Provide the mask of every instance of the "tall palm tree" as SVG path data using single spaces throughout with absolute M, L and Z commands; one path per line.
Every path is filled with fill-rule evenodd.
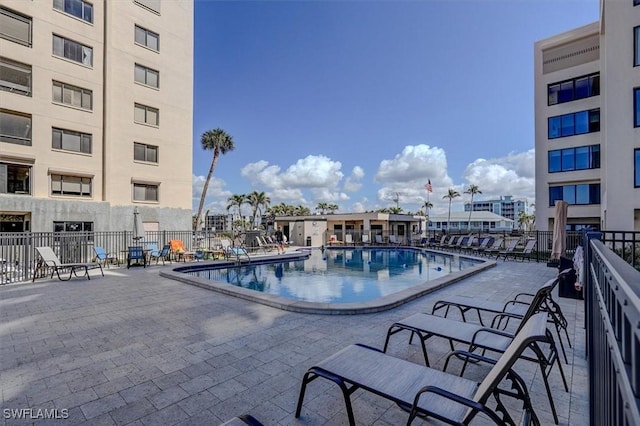
M 390 214 L 399 214 L 403 212 L 403 208 L 398 206 L 393 206 L 388 209 Z
M 197 215 L 195 221 L 195 230 L 199 229 L 205 199 L 210 181 L 219 158 L 220 154 L 225 154 L 235 148 L 233 138 L 223 130 L 219 128 L 218 128 L 204 132 L 201 137 L 201 146 L 205 151 L 212 150 L 213 154 L 211 165 L 203 187 Z
M 262 216 L 262 211 L 261 207 L 268 209 L 270 202 L 270 198 L 263 192 L 252 191 L 247 197 L 247 202 L 251 205 L 252 209 L 252 224 L 255 225 L 258 212 L 260 212 L 260 216 Z
M 449 207 L 448 214 L 447 229 L 450 229 L 450 219 L 451 207 L 452 199 L 455 198 L 459 197 L 461 195 L 459 192 L 452 188 L 450 188 L 447 194 L 443 196 L 443 199 L 448 198 L 449 200 Z
M 336 204 L 332 203 L 327 206 L 327 211 L 328 209 L 330 214 L 334 214 L 335 212 L 335 211 L 339 210 L 339 206 Z
M 474 197 L 474 195 L 482 193 L 477 185 L 473 184 L 470 184 L 468 188 L 463 192 L 466 194 L 470 194 L 471 196 L 470 209 L 469 214 L 468 229 L 470 232 L 471 228 L 471 216 L 474 209 L 473 201 Z
M 430 209 L 432 209 L 434 207 L 433 203 L 429 201 L 425 201 L 423 205 L 425 210 L 425 216 L 428 217 L 429 217 Z

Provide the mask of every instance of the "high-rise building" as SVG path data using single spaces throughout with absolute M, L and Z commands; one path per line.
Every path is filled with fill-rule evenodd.
M 640 2 L 636 0 L 601 0 L 600 21 L 537 42 L 535 46 L 535 118 L 536 178 L 536 227 L 541 230 L 553 229 L 554 204 L 557 199 L 568 202 L 568 229 L 579 229 L 586 226 L 610 230 L 640 230 Z
M 116 1 L 98 0 L 0 0 L 0 231 L 107 230 L 131 229 L 134 207 L 138 207 L 146 229 L 191 229 L 192 205 L 193 27 L 193 1 L 129 0 Z
M 473 200 L 473 211 L 485 211 L 492 212 L 500 216 L 513 220 L 517 222 L 520 212 L 526 212 L 526 205 L 525 201 L 519 200 L 515 200 L 510 196 L 503 196 L 498 199 L 486 200 Z M 464 210 L 468 212 L 471 211 L 471 203 L 464 203 Z

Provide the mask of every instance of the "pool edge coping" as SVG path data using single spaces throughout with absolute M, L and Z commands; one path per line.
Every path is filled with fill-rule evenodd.
M 302 313 L 330 315 L 349 315 L 373 313 L 389 310 L 441 289 L 497 265 L 497 260 L 483 259 L 471 256 L 462 256 L 469 259 L 482 260 L 479 264 L 415 286 L 367 302 L 347 303 L 321 303 L 292 300 L 279 296 L 262 293 L 252 290 L 185 274 L 175 270 L 184 268 L 184 266 L 173 268 L 169 271 L 160 271 L 160 276 L 180 282 L 209 290 L 287 311 Z M 292 260 L 300 256 L 274 256 L 260 257 L 255 261 L 269 261 L 277 259 Z M 215 266 L 222 266 L 217 261 Z

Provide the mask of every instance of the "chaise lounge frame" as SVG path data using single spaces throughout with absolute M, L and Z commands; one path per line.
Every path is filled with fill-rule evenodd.
M 411 424 L 416 416 L 428 416 L 453 425 L 468 424 L 479 413 L 483 413 L 498 425 L 516 425 L 501 399 L 502 395 L 516 398 L 523 402 L 523 418 L 525 424 L 541 425 L 532 406 L 525 383 L 512 367 L 525 349 L 533 343 L 545 340 L 547 313 L 540 313 L 530 318 L 496 362 L 477 354 L 458 352 L 454 356 L 465 356 L 494 365 L 481 383 L 394 357 L 374 348 L 359 344 L 350 345 L 312 367 L 304 374 L 296 409 L 295 418 L 300 417 L 307 385 L 319 377 L 331 380 L 339 386 L 343 394 L 350 426 L 356 424 L 350 398 L 356 390 L 362 389 L 394 402 L 403 409 L 410 412 L 407 424 Z M 509 388 L 498 387 L 505 379 L 511 382 Z M 497 407 L 489 407 L 488 402 L 492 395 Z
M 541 312 L 548 313 L 540 308 L 547 296 L 545 292 L 538 291 L 524 316 L 515 316 L 508 313 L 501 313 L 496 316 L 491 327 L 451 319 L 431 314 L 419 313 L 394 323 L 389 327 L 383 351 L 387 351 L 391 336 L 403 331 L 411 332 L 409 343 L 411 344 L 416 334 L 419 338 L 426 365 L 430 365 L 425 341 L 432 337 L 440 337 L 448 340 L 452 351 L 454 351 L 454 341 L 469 345 L 468 352 L 473 352 L 479 349 L 484 352 L 489 351 L 501 353 L 506 350 L 513 339 L 531 317 Z M 566 392 L 568 387 L 563 368 L 558 359 L 558 353 L 553 336 L 547 328 L 543 338 L 529 345 L 533 355 L 525 354 L 520 357 L 525 360 L 538 363 L 546 390 L 555 423 L 559 423 L 548 377 L 554 365 L 557 364 Z M 521 320 L 517 330 L 513 334 L 492 327 L 499 326 L 505 318 Z M 549 355 L 545 355 L 539 343 L 546 343 L 549 347 Z M 545 288 L 552 287 L 553 280 L 559 280 L 559 276 L 548 282 Z M 468 360 L 465 360 L 461 373 L 465 371 Z
M 36 247 L 36 250 L 40 256 L 41 261 L 34 270 L 33 281 L 35 280 L 38 269 L 43 265 L 53 268 L 51 275 L 52 279 L 55 273 L 60 281 L 68 281 L 74 276 L 79 277 L 78 271 L 84 271 L 84 276 L 89 280 L 91 279 L 89 273 L 89 269 L 100 269 L 101 275 L 105 276 L 101 265 L 97 262 L 75 263 L 62 263 L 51 247 L 44 246 L 46 247 Z M 60 271 L 69 271 L 69 276 L 66 278 L 60 275 Z

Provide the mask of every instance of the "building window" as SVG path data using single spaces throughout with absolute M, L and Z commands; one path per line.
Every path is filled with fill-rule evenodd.
M 548 105 L 553 105 L 561 103 L 569 102 L 580 99 L 596 96 L 600 94 L 600 77 L 598 73 L 584 76 L 561 82 L 548 85 Z
M 21 44 L 31 47 L 32 43 L 32 18 L 18 13 L 4 7 L 0 7 L 0 37 Z
M 548 172 L 551 173 L 578 170 L 595 169 L 600 168 L 600 145 L 586 146 L 556 150 L 552 150 L 548 152 Z
M 53 0 L 53 8 L 76 17 L 85 21 L 89 23 L 93 23 L 93 5 L 84 1 L 80 0 Z
M 54 221 L 54 232 L 93 232 L 93 222 L 88 222 L 66 221 Z
M 553 139 L 588 133 L 596 132 L 600 131 L 600 109 L 581 111 L 548 118 L 548 138 Z
M 92 178 L 88 177 L 55 174 L 51 174 L 51 190 L 53 195 L 73 196 L 86 197 L 91 197 L 92 189 Z
M 635 88 L 634 91 L 634 127 L 640 127 L 640 88 Z
M 57 128 L 52 128 L 52 148 L 62 150 L 91 154 L 92 150 L 92 135 L 90 134 Z
M 640 26 L 634 28 L 634 66 L 636 66 L 640 65 Z
M 159 124 L 159 110 L 155 108 L 136 103 L 134 106 L 134 120 L 136 123 L 149 124 L 147 125 L 158 126 Z
M 134 143 L 134 160 L 138 161 L 147 162 L 158 163 L 158 147 L 156 146 L 139 143 Z
M 156 51 L 159 51 L 159 34 L 135 25 L 135 43 Z
M 134 0 L 135 3 L 158 14 L 160 14 L 160 0 Z
M 53 101 L 67 105 L 88 110 L 92 110 L 92 91 L 87 89 L 82 88 L 64 83 L 53 81 Z
M 32 145 L 31 138 L 31 115 L 0 109 L 0 142 L 4 142 L 23 145 Z
M 136 82 L 145 85 L 155 88 L 159 88 L 159 72 L 150 68 L 137 64 L 135 64 L 134 77 Z
M 635 149 L 634 152 L 634 187 L 640 187 L 640 149 Z
M 160 199 L 158 197 L 159 189 L 159 185 L 151 184 L 133 183 L 133 201 L 149 201 L 156 202 Z
M 21 194 L 30 194 L 30 184 L 31 166 L 19 164 L 5 163 L 0 163 L 0 193 Z
M 53 37 L 53 54 L 90 67 L 92 66 L 92 48 L 79 43 L 54 34 Z
M 572 205 L 579 205 L 600 204 L 600 183 L 596 184 L 583 184 L 559 186 L 553 186 L 549 187 L 549 206 L 553 208 L 556 200 L 563 200 Z
M 32 82 L 32 69 L 30 65 L 19 63 L 3 57 L 0 57 L 0 90 L 2 90 L 27 96 L 31 96 Z

